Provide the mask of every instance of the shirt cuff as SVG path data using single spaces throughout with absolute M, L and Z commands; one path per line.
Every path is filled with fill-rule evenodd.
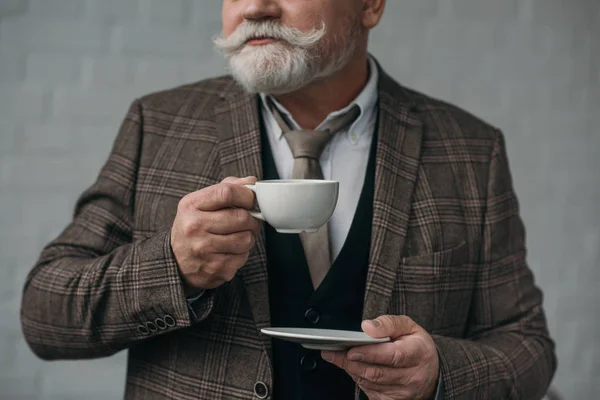
M 190 297 L 187 298 L 188 305 L 191 305 L 203 296 L 205 292 L 205 290 L 204 289 L 194 296 Z
M 203 297 L 206 291 L 207 290 L 201 290 L 199 293 L 193 296 L 189 297 L 186 298 L 188 307 L 188 310 L 192 319 L 196 321 L 199 317 L 194 309 L 194 303 L 196 303 L 199 299 Z

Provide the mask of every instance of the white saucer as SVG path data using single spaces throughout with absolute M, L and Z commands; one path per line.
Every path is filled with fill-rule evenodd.
M 375 339 L 362 332 L 354 331 L 319 329 L 295 328 L 265 328 L 260 331 L 269 336 L 292 342 L 301 344 L 303 348 L 314 350 L 337 351 L 343 351 L 356 346 L 371 344 L 389 342 L 390 338 Z

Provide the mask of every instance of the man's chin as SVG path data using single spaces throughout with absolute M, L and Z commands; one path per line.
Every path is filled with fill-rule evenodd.
M 276 95 L 288 94 L 299 91 L 316 82 L 321 81 L 327 78 L 316 76 L 306 71 L 297 75 L 290 73 L 281 73 L 284 69 L 277 65 L 264 63 L 260 65 L 252 64 L 239 64 L 230 67 L 233 78 L 251 94 L 262 93 Z

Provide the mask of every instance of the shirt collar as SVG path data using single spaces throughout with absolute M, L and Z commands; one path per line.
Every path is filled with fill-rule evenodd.
M 378 98 L 378 88 L 379 72 L 375 62 L 369 55 L 370 76 L 366 85 L 358 96 L 346 107 L 340 110 L 330 113 L 327 117 L 316 129 L 324 129 L 331 120 L 338 116 L 347 112 L 356 104 L 360 110 L 360 115 L 348 130 L 348 138 L 352 143 L 356 143 L 364 133 L 368 131 L 371 120 L 375 113 L 375 109 Z M 281 129 L 274 120 L 271 109 L 268 105 L 269 98 L 285 117 L 293 129 L 298 129 L 300 128 L 287 109 L 280 104 L 276 99 L 269 95 L 264 93 L 260 93 L 260 97 L 262 101 L 262 108 L 264 115 L 268 115 L 268 119 L 273 121 L 272 125 L 277 138 L 280 139 L 283 133 Z

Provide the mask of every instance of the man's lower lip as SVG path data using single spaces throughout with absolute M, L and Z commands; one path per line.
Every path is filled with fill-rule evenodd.
M 271 38 L 265 38 L 263 39 L 252 39 L 247 42 L 248 45 L 255 46 L 264 45 L 274 43 L 278 40 Z

